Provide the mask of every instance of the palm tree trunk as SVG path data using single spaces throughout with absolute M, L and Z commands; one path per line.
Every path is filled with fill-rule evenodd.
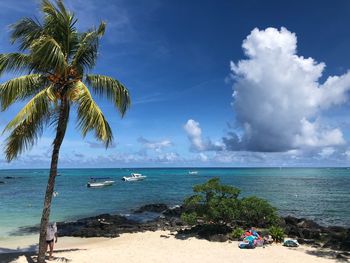
M 55 139 L 53 143 L 53 150 L 52 154 L 50 172 L 46 191 L 44 203 L 44 207 L 42 213 L 40 228 L 39 249 L 38 259 L 37 263 L 44 263 L 47 244 L 46 243 L 46 233 L 47 227 L 49 220 L 51 204 L 55 183 L 55 179 L 57 174 L 57 170 L 60 147 L 64 138 L 67 126 L 69 114 L 69 103 L 65 97 L 61 101 L 58 123 L 56 130 L 56 135 Z

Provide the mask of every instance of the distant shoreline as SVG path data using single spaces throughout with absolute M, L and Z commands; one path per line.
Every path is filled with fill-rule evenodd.
M 315 167 L 311 166 L 280 166 L 282 167 L 276 166 L 250 166 L 252 167 L 247 166 L 237 167 L 238 166 L 230 167 L 226 166 L 220 167 L 221 166 L 203 167 L 194 167 L 180 166 L 178 167 L 97 167 L 99 168 L 93 167 L 69 167 L 59 168 L 59 170 L 88 170 L 101 169 L 105 170 L 120 169 L 127 169 L 131 170 L 144 169 L 350 169 L 350 166 L 319 166 Z M 13 170 L 49 170 L 49 168 L 39 167 L 37 168 L 0 168 L 0 171 Z

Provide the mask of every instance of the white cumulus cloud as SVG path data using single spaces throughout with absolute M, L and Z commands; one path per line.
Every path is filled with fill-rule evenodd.
M 326 64 L 317 62 L 312 58 L 306 58 L 297 54 L 297 38 L 295 34 L 282 27 L 281 29 L 269 28 L 262 30 L 255 28 L 243 42 L 242 47 L 247 58 L 231 64 L 232 75 L 235 81 L 233 88 L 233 105 L 238 123 L 242 129 L 239 135 L 232 133 L 223 139 L 227 150 L 274 151 L 286 151 L 306 147 L 322 147 L 342 145 L 345 141 L 341 130 L 335 127 L 329 127 L 316 120 L 322 111 L 328 109 L 332 106 L 341 104 L 348 100 L 347 93 L 350 88 L 350 72 L 340 76 L 331 76 L 322 84 L 320 80 Z M 201 146 L 200 141 L 195 141 L 197 131 L 192 136 L 194 145 Z
M 202 136 L 202 131 L 199 123 L 192 119 L 189 119 L 184 126 L 184 128 L 191 143 L 191 150 L 200 152 L 201 151 L 218 151 L 222 150 L 222 145 L 218 143 L 214 143 L 209 139 L 203 139 Z

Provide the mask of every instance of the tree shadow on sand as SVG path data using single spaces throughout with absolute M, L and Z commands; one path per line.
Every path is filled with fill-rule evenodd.
M 226 241 L 228 240 L 227 235 L 227 234 L 232 232 L 232 228 L 229 227 L 224 225 L 219 225 L 206 224 L 202 225 L 197 225 L 191 228 L 184 229 L 180 230 L 175 234 L 175 238 L 177 239 L 184 240 L 194 237 L 198 239 L 205 239 L 210 241 L 220 241 L 218 240 L 216 239 L 222 239 Z
M 14 249 L 0 248 L 0 262 L 3 263 L 9 263 L 13 261 L 18 259 L 19 257 L 24 256 L 26 259 L 28 263 L 36 263 L 36 258 L 38 246 L 36 243 L 36 245 L 32 245 L 24 249 Z M 64 257 L 54 256 L 53 255 L 53 260 L 50 262 L 59 262 L 66 263 L 72 261 L 69 259 Z M 65 252 L 70 252 L 82 250 L 86 250 L 84 249 L 78 249 L 72 248 L 74 249 L 68 249 L 54 250 L 54 254 Z M 25 250 L 27 251 L 22 251 Z
M 316 250 L 309 250 L 305 251 L 307 254 L 322 258 L 334 259 L 337 262 L 350 262 L 350 252 L 343 252 L 330 250 L 318 249 Z
M 39 226 L 21 226 L 23 227 L 19 227 L 15 230 L 9 233 L 11 234 L 8 235 L 13 236 L 21 236 L 33 234 L 38 234 L 39 232 Z

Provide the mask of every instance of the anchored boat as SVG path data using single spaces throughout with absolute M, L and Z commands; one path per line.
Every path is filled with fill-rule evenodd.
M 148 176 L 143 176 L 142 174 L 136 173 L 132 173 L 131 176 L 125 176 L 121 179 L 124 181 L 139 181 L 144 179 Z
M 94 188 L 99 188 L 101 187 L 113 185 L 114 181 L 112 180 L 107 180 L 111 178 L 110 177 L 100 178 L 93 178 L 91 177 L 89 182 L 87 183 L 87 187 Z

